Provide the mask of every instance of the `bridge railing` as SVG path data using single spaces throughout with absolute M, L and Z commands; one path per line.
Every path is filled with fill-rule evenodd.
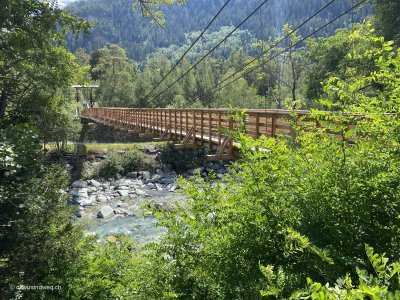
M 81 117 L 90 120 L 120 129 L 145 135 L 171 140 L 176 140 L 181 142 L 182 147 L 188 147 L 196 145 L 215 147 L 218 149 L 216 159 L 225 155 L 227 159 L 233 152 L 233 141 L 223 132 L 243 126 L 247 134 L 256 139 L 263 135 L 270 137 L 274 137 L 280 134 L 293 135 L 294 133 L 292 126 L 293 121 L 292 112 L 288 110 L 265 110 L 249 109 L 245 115 L 245 120 L 240 120 L 234 117 L 233 111 L 225 109 L 179 109 L 157 108 L 90 108 L 82 111 Z M 297 111 L 297 115 L 307 115 L 309 111 Z

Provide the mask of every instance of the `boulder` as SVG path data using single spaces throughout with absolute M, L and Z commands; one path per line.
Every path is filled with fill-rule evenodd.
M 117 207 L 126 208 L 130 207 L 129 206 L 129 204 L 124 202 L 118 202 L 117 205 Z
M 126 209 L 122 208 L 116 208 L 114 211 L 115 214 L 118 215 L 128 215 L 128 211 Z
M 78 201 L 80 206 L 85 207 L 94 205 L 93 204 L 93 202 L 91 200 L 87 199 L 83 199 Z
M 114 214 L 114 210 L 109 206 L 105 206 L 101 208 L 97 213 L 97 217 L 100 218 L 109 218 L 113 216 Z
M 71 190 L 71 194 L 76 197 L 84 198 L 88 198 L 88 189 L 86 188 L 74 188 Z
M 79 218 L 84 217 L 86 214 L 84 210 L 81 210 L 77 212 L 76 211 L 75 216 L 77 216 Z
M 138 177 L 138 173 L 136 172 L 129 172 L 127 175 L 128 178 L 137 179 Z
M 129 191 L 127 190 L 118 190 L 118 194 L 122 197 L 126 197 L 129 196 Z
M 122 187 L 126 187 L 131 185 L 132 183 L 132 181 L 128 179 L 120 179 L 122 180 L 117 180 L 119 181 L 115 182 L 115 186 L 120 187 L 118 188 Z
M 76 180 L 78 181 L 74 181 L 71 186 L 72 188 L 76 188 L 78 189 L 83 188 L 87 188 L 87 182 L 82 180 Z
M 107 202 L 107 196 L 103 195 L 100 195 L 96 197 L 96 201 L 99 202 Z
M 165 173 L 169 173 L 172 169 L 172 166 L 169 164 L 163 164 L 162 169 Z
M 161 191 L 164 190 L 163 186 L 161 184 L 157 183 L 156 182 L 155 186 L 157 190 L 157 191 Z
M 172 184 L 174 183 L 176 179 L 173 177 L 165 177 L 167 178 L 163 178 L 157 181 L 161 184 L 168 185 L 168 184 Z
M 143 181 L 144 180 L 149 180 L 151 177 L 151 175 L 149 171 L 142 171 L 141 173 Z
M 101 186 L 101 183 L 93 179 L 92 179 L 90 180 L 89 181 L 90 185 L 92 185 L 92 186 L 97 188 Z
M 136 189 L 136 194 L 139 196 L 145 196 L 148 194 L 146 192 L 140 189 Z

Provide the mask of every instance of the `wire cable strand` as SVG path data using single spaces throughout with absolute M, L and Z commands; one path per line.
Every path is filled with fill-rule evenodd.
M 161 95 L 163 94 L 189 73 L 190 72 L 205 59 L 213 52 L 222 44 L 235 32 L 248 20 L 263 6 L 270 0 L 264 0 L 260 5 L 237 26 L 215 46 L 205 55 L 199 60 L 187 71 L 183 74 L 165 89 L 154 97 L 152 98 L 150 102 L 152 102 Z
M 174 65 L 167 73 L 154 87 L 145 97 L 144 99 L 147 100 L 148 98 L 161 84 L 175 69 L 182 61 L 184 58 L 195 45 L 202 37 L 209 28 L 225 8 L 231 0 L 227 0 L 217 13 L 207 25 L 201 33 L 184 53 Z
M 282 51 L 257 66 L 241 75 L 230 82 L 220 87 L 214 91 L 212 88 L 211 92 L 214 93 L 218 91 L 221 90 L 227 86 L 246 76 L 254 71 L 258 69 L 267 63 L 272 60 L 291 49 L 292 48 L 296 47 L 310 37 L 319 32 L 331 24 L 358 7 L 368 0 L 363 0 L 358 3 L 354 5 L 350 8 L 321 27 L 309 34 L 305 37 L 294 44 L 286 48 Z

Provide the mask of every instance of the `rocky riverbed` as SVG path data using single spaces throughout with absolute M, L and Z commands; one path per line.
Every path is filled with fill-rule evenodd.
M 112 236 L 120 233 L 130 236 L 135 240 L 144 243 L 158 239 L 165 229 L 156 226 L 158 220 L 152 216 L 155 210 L 171 210 L 177 202 L 185 204 L 185 197 L 178 192 L 177 175 L 168 165 L 164 165 L 152 174 L 148 171 L 131 172 L 124 176 L 118 176 L 114 178 L 102 178 L 86 180 L 77 180 L 72 183 L 67 192 L 71 195 L 72 204 L 77 205 L 77 210 L 72 218 L 85 220 L 88 225 L 86 230 L 88 234 L 96 233 L 101 237 Z M 205 166 L 189 170 L 181 175 L 187 178 L 197 173 L 205 177 L 212 173 L 220 180 L 229 171 L 223 163 L 207 163 Z

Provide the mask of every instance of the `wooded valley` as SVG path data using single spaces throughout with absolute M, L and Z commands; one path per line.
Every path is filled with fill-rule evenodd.
M 0 15 L 0 299 L 356 299 L 400 299 L 400 18 L 400 2 L 391 0 L 327 1 L 257 1 L 188 0 L 184 1 L 80 0 L 60 9 L 56 0 L 3 0 Z M 156 146 L 132 143 L 122 149 L 116 144 L 109 144 L 86 160 L 77 179 L 67 159 L 83 157 L 79 150 L 103 147 L 85 137 L 97 124 L 86 124 L 79 113 L 93 104 L 97 107 L 228 109 L 237 126 L 220 132 L 226 139 L 234 142 L 239 158 L 232 162 L 206 162 L 206 155 L 214 149 L 197 148 L 181 151 L 172 140 Z M 252 138 L 246 133 L 247 109 L 284 109 L 289 110 L 292 134 Z M 156 239 L 142 243 L 123 232 L 105 237 L 90 231 L 99 218 L 102 225 L 120 221 L 150 220 L 161 232 Z M 167 198 L 176 191 L 183 196 L 167 207 L 151 200 L 152 194 Z M 145 214 L 121 217 L 130 203 Z M 93 218 L 83 216 L 95 205 L 103 206 Z M 93 89 L 92 103 L 88 102 L 90 85 Z M 215 15 L 215 23 L 201 33 Z M 110 135 L 116 138 L 120 132 L 116 128 Z M 163 138 L 152 137 L 151 144 Z M 134 132 L 139 137 L 150 133 Z

